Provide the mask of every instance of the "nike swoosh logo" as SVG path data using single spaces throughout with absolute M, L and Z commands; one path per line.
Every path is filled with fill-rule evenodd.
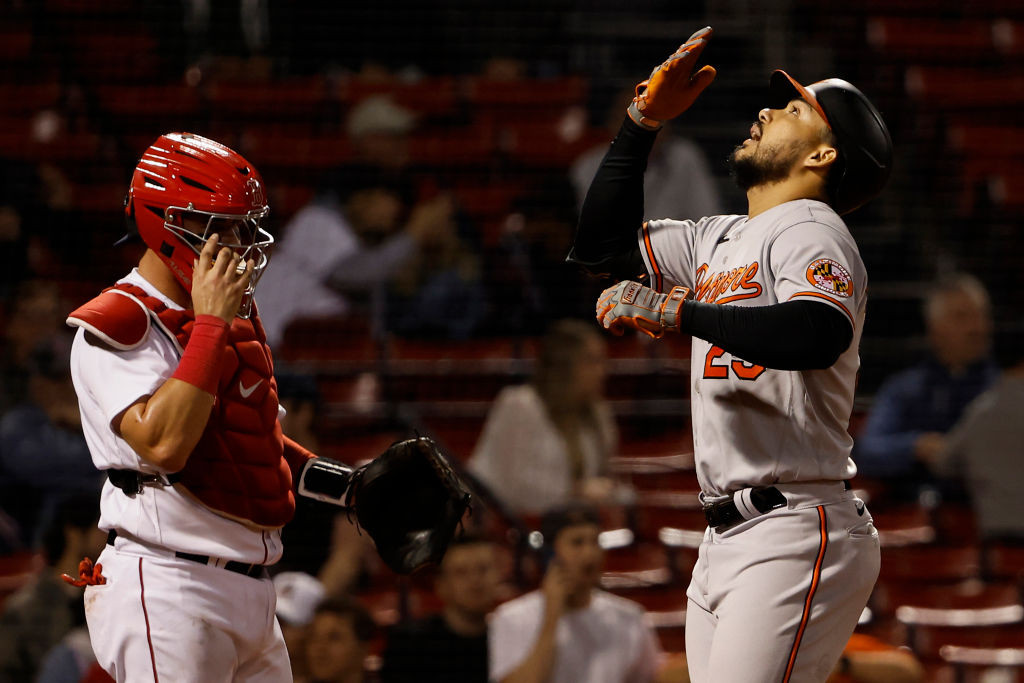
M 240 380 L 239 384 L 239 389 L 240 393 L 243 398 L 248 398 L 264 380 L 262 378 L 250 387 L 246 388 Z

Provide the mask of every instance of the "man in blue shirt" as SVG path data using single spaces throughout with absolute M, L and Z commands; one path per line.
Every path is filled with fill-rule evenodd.
M 857 439 L 854 454 L 860 473 L 867 476 L 892 479 L 898 492 L 915 493 L 920 486 L 937 483 L 930 468 L 945 445 L 945 434 L 953 426 L 969 403 L 992 384 L 999 374 L 991 353 L 992 322 L 990 300 L 982 284 L 974 276 L 959 274 L 937 283 L 925 301 L 924 314 L 931 354 L 918 364 L 888 378 L 878 391 L 863 430 Z

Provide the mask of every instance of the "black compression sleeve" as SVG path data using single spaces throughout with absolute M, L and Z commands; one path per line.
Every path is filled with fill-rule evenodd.
M 583 203 L 574 244 L 567 260 L 582 265 L 595 274 L 609 274 L 618 279 L 636 279 L 647 272 L 640 254 L 637 233 L 643 221 L 643 178 L 650 152 L 658 132 L 644 129 L 626 117 L 595 175 Z
M 830 367 L 849 346 L 853 336 L 853 329 L 849 320 L 844 314 L 828 305 L 811 301 L 792 301 L 768 306 L 748 307 L 721 305 L 687 301 L 681 310 L 681 330 L 711 343 L 745 361 L 769 368 L 784 370 L 810 370 Z

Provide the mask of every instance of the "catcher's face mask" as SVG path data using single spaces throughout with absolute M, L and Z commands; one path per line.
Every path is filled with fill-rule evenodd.
M 269 212 L 269 208 L 265 207 L 242 216 L 199 211 L 190 205 L 186 207 L 168 207 L 165 212 L 164 228 L 190 247 L 197 257 L 206 241 L 214 234 L 219 234 L 219 247 L 231 248 L 240 258 L 238 266 L 239 272 L 243 272 L 249 259 L 254 260 L 254 270 L 239 308 L 238 317 L 248 318 L 251 314 L 254 290 L 269 261 L 269 251 L 275 241 L 272 235 L 261 227 L 261 222 Z

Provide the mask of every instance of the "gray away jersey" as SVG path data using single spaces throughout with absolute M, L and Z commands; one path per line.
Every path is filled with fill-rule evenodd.
M 794 300 L 810 300 L 841 310 L 853 326 L 853 341 L 832 367 L 823 370 L 791 371 L 769 369 L 744 361 L 703 340 L 693 337 L 691 356 L 691 404 L 696 467 L 703 493 L 710 496 L 723 495 L 745 487 L 805 481 L 850 479 L 857 471 L 850 455 L 853 441 L 847 432 L 859 364 L 858 349 L 865 317 L 867 274 L 855 242 L 844 222 L 826 203 L 807 199 L 784 203 L 751 219 L 740 215 L 704 217 L 698 221 L 651 220 L 640 229 L 639 240 L 652 287 L 665 292 L 677 284 L 691 288 L 693 298 L 701 302 L 745 306 L 763 306 Z

